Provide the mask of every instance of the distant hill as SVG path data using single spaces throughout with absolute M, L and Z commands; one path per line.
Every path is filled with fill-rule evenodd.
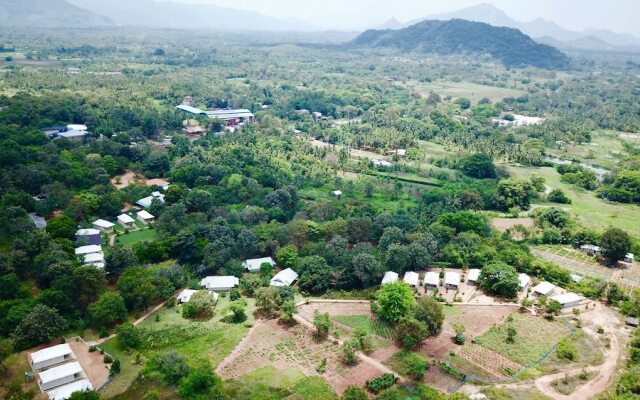
M 116 25 L 110 19 L 94 13 L 63 0 L 0 0 L 0 26 L 43 28 L 81 28 L 111 26 Z
M 107 16 L 121 26 L 176 29 L 207 29 L 221 31 L 308 31 L 318 29 L 312 25 L 306 22 L 290 18 L 282 19 L 266 16 L 257 12 L 200 4 L 189 4 L 172 1 L 138 0 L 69 0 L 73 3 L 98 14 Z
M 445 21 L 427 20 L 400 30 L 368 30 L 349 43 L 350 46 L 363 47 L 392 48 L 404 51 L 412 51 L 441 54 L 445 55 L 465 53 L 470 54 L 488 54 L 508 66 L 524 66 L 529 65 L 543 68 L 556 69 L 562 69 L 569 66 L 570 60 L 565 54 L 550 46 L 538 43 L 518 30 L 504 27 L 497 27 L 484 23 L 456 19 Z

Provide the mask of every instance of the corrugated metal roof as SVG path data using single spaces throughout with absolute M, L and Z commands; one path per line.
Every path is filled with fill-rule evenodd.
M 468 281 L 474 282 L 478 282 L 477 281 L 479 278 L 481 271 L 480 269 L 471 269 L 469 270 L 468 271 Z
M 82 391 L 93 390 L 93 387 L 88 379 L 83 379 L 61 386 L 47 392 L 49 400 L 65 400 L 69 398 L 74 392 L 78 392 Z
M 31 353 L 31 359 L 33 363 L 38 363 L 52 359 L 70 354 L 72 354 L 72 350 L 67 343 L 62 344 L 50 347 Z
M 404 273 L 403 281 L 409 285 L 414 286 L 418 286 L 419 276 L 419 274 L 415 272 L 411 271 L 408 271 Z
M 274 266 L 276 265 L 275 261 L 270 257 L 265 257 L 261 258 L 253 259 L 248 259 L 243 262 L 243 268 L 246 269 L 251 272 L 256 272 L 260 270 L 260 266 L 264 263 L 268 263 Z
M 40 380 L 42 383 L 46 383 L 54 381 L 65 377 L 72 376 L 79 373 L 84 372 L 79 362 L 71 362 L 47 370 L 39 373 Z
M 399 276 L 398 274 L 392 271 L 387 271 L 384 276 L 381 283 L 382 285 L 396 282 L 398 280 Z
M 439 284 L 439 274 L 435 272 L 431 271 L 430 271 L 425 274 L 424 283 L 426 285 L 434 286 L 438 286 Z
M 239 279 L 234 276 L 209 276 L 202 279 L 200 284 L 208 289 L 213 288 L 213 289 L 220 288 L 233 288 L 239 284 Z
M 286 268 L 288 269 L 283 270 L 278 273 L 271 279 L 270 284 L 272 286 L 291 286 L 298 278 L 298 274 L 290 268 Z

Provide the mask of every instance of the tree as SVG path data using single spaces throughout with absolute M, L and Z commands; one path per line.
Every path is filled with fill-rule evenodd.
M 562 308 L 561 304 L 557 301 L 555 300 L 551 300 L 546 304 L 545 311 L 547 313 L 548 317 L 553 318 L 553 316 L 558 315 L 559 315 L 562 309 Z
M 142 342 L 139 331 L 133 324 L 127 322 L 117 326 L 115 330 L 117 335 L 118 344 L 124 349 L 134 349 L 139 348 Z
M 345 365 L 350 366 L 357 364 L 358 360 L 353 343 L 350 341 L 345 341 L 342 346 L 340 352 L 340 359 Z
M 261 287 L 256 290 L 254 295 L 256 302 L 256 306 L 260 312 L 264 315 L 268 317 L 272 317 L 279 310 L 282 303 L 278 292 L 277 288 L 273 287 Z
M 632 245 L 630 236 L 624 231 L 618 228 L 611 227 L 604 232 L 601 238 L 600 243 L 603 255 L 609 259 L 610 261 L 614 263 L 625 258 L 626 254 L 630 251 Z
M 473 154 L 460 159 L 460 168 L 464 174 L 474 178 L 483 179 L 494 179 L 497 175 L 495 166 L 491 158 L 484 154 Z
M 331 268 L 323 257 L 319 256 L 310 256 L 301 258 L 299 264 L 300 274 L 299 285 L 301 289 L 313 293 L 320 293 L 326 291 L 330 284 L 332 277 L 332 273 Z
M 325 339 L 328 335 L 330 328 L 331 330 L 332 323 L 330 317 L 328 313 L 321 313 L 316 311 L 314 318 L 314 326 L 316 330 L 316 337 L 321 340 Z
M 298 312 L 297 308 L 293 300 L 286 300 L 282 305 L 280 309 L 280 314 L 282 319 L 285 323 L 289 323 L 293 321 L 293 315 Z
M 398 273 L 403 273 L 408 270 L 412 265 L 412 259 L 410 251 L 409 246 L 397 244 L 391 244 L 387 250 L 385 256 L 385 264 L 387 269 L 392 270 Z
M 380 317 L 390 322 L 396 322 L 409 314 L 414 305 L 415 301 L 412 289 L 406 284 L 403 282 L 400 281 L 382 286 L 379 293 L 377 302 L 379 309 L 378 313 Z
M 404 348 L 410 350 L 416 347 L 427 335 L 427 329 L 425 324 L 412 317 L 403 317 L 395 324 L 395 336 L 402 344 Z
M 453 327 L 455 334 L 454 340 L 456 344 L 461 345 L 465 344 L 465 336 L 466 328 L 461 324 L 457 323 L 453 325 Z
M 515 338 L 517 334 L 517 332 L 515 328 L 512 326 L 510 324 L 507 328 L 507 332 L 506 343 L 510 343 L 511 344 L 515 342 Z
M 245 312 L 247 307 L 247 303 L 245 299 L 240 299 L 230 303 L 223 309 L 222 314 L 226 316 L 224 317 L 232 322 L 243 322 L 246 318 L 246 314 Z
M 294 245 L 288 245 L 278 249 L 276 252 L 276 260 L 279 266 L 284 269 L 289 268 L 298 271 L 298 252 Z
M 21 349 L 52 340 L 61 336 L 64 331 L 68 329 L 68 325 L 66 320 L 60 316 L 57 310 L 41 304 L 37 304 L 33 309 L 19 324 L 16 328 L 13 334 L 13 339 L 16 347 Z
M 550 191 L 547 197 L 547 201 L 563 204 L 571 204 L 572 200 L 568 197 L 566 195 L 563 191 L 559 189 L 557 189 Z
M 516 177 L 501 180 L 498 185 L 497 192 L 498 201 L 503 210 L 507 210 L 513 208 L 518 208 L 524 210 L 529 210 L 531 199 L 536 195 L 536 191 L 530 180 Z
M 96 301 L 89 306 L 89 310 L 92 320 L 96 326 L 103 326 L 110 327 L 126 318 L 127 310 L 125 306 L 124 299 L 119 294 L 112 292 L 105 292 Z
M 215 300 L 212 293 L 207 290 L 199 290 L 192 294 L 192 295 L 188 302 L 184 304 L 182 312 L 183 317 L 188 318 L 200 318 L 211 317 L 213 312 L 213 308 L 215 304 Z
M 441 330 L 444 318 L 443 306 L 432 297 L 423 296 L 419 298 L 413 311 L 413 317 L 419 321 L 425 324 L 426 328 L 428 334 L 433 335 L 439 333 Z
M 496 262 L 485 265 L 481 272 L 478 282 L 486 291 L 501 296 L 512 298 L 518 294 L 520 287 L 517 270 L 514 267 L 502 262 Z
M 201 367 L 193 368 L 189 371 L 188 375 L 181 379 L 178 392 L 180 398 L 187 400 L 223 400 L 224 396 L 222 392 L 222 380 L 213 373 L 210 366 L 206 365 Z
M 46 231 L 54 238 L 62 238 L 71 240 L 75 239 L 75 233 L 77 229 L 77 225 L 75 221 L 70 217 L 64 214 L 50 220 L 47 224 Z
M 352 261 L 353 273 L 362 288 L 369 287 L 377 283 L 380 279 L 384 272 L 384 268 L 380 262 L 373 255 L 365 253 L 355 255 Z
M 14 349 L 13 342 L 9 339 L 0 339 L 0 367 L 5 368 L 4 363 L 5 360 L 13 353 Z
M 115 245 L 107 255 L 105 259 L 105 271 L 116 276 L 121 275 L 125 270 L 138 264 L 138 260 L 133 250 L 130 248 L 119 245 Z
M 400 354 L 402 354 L 403 362 L 405 366 L 407 375 L 408 375 L 413 379 L 417 381 L 421 381 L 423 379 L 426 372 L 429 368 L 429 360 L 428 360 L 419 354 L 405 351 Z
M 365 390 L 357 386 L 348 386 L 344 392 L 341 398 L 341 400 L 368 400 L 369 398 L 367 395 Z
M 390 245 L 395 244 L 405 244 L 406 240 L 404 232 L 398 227 L 393 226 L 385 228 L 379 242 L 378 246 L 382 251 L 386 251 Z
M 73 392 L 69 398 L 67 399 L 70 400 L 100 400 L 101 396 L 100 396 L 99 392 L 92 390 L 87 390 L 85 391 L 81 391 Z
M 160 354 L 148 360 L 145 366 L 145 371 L 152 371 L 162 373 L 163 380 L 170 385 L 175 385 L 179 383 L 181 379 L 185 377 L 189 373 L 190 369 L 183 355 L 174 351 L 168 351 L 170 352 Z

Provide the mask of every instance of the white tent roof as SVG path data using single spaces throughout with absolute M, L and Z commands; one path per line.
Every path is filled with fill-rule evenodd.
M 335 196 L 341 196 L 343 194 L 341 190 L 336 190 L 331 193 Z
M 445 285 L 458 286 L 459 286 L 460 282 L 460 274 L 456 272 L 446 272 L 445 277 Z
M 114 224 L 108 221 L 102 219 L 98 219 L 91 224 L 93 225 L 102 228 L 111 228 L 115 225 Z
M 295 271 L 290 268 L 285 269 L 279 272 L 271 279 L 270 284 L 272 286 L 290 286 L 298 279 L 298 275 Z
M 576 293 L 570 292 L 568 293 L 552 296 L 549 298 L 552 300 L 558 301 L 561 305 L 564 305 L 570 303 L 582 301 L 584 298 Z
M 92 253 L 90 254 L 86 254 L 84 257 L 84 263 L 87 264 L 99 262 L 103 262 L 105 261 L 103 253 Z
M 209 276 L 202 279 L 200 285 L 206 287 L 207 289 L 212 288 L 233 288 L 239 284 L 239 278 L 232 276 Z
M 50 347 L 31 353 L 31 359 L 34 364 L 49 360 L 55 358 L 72 354 L 72 350 L 67 343 L 62 344 Z
M 536 293 L 547 296 L 548 295 L 553 292 L 554 288 L 555 290 L 555 285 L 545 281 L 543 281 L 537 285 L 533 288 L 533 292 Z
M 528 286 L 531 280 L 529 276 L 527 274 L 521 273 L 518 276 L 519 283 L 519 287 L 522 289 L 523 289 L 527 286 Z
M 424 283 L 426 285 L 434 286 L 438 286 L 439 284 L 439 274 L 435 272 L 431 271 L 430 271 L 425 274 Z
M 83 370 L 79 362 L 73 362 L 69 363 L 66 363 L 39 373 L 40 380 L 42 383 L 46 383 L 54 381 L 59 379 L 77 374 L 83 372 Z
M 98 245 L 85 245 L 87 246 L 82 246 L 75 249 L 75 254 L 78 255 L 83 255 L 97 253 L 102 253 L 102 246 Z
M 264 258 L 251 259 L 245 260 L 243 263 L 243 268 L 251 272 L 255 272 L 260 271 L 260 266 L 264 263 L 268 263 L 274 266 L 276 265 L 275 261 L 270 257 L 262 257 Z
M 477 282 L 477 281 L 479 278 L 481 271 L 480 269 L 469 269 L 468 271 L 468 275 L 467 280 L 470 282 Z
M 50 400 L 65 400 L 69 398 L 75 392 L 93 390 L 93 387 L 88 379 L 82 379 L 56 388 L 47 392 Z
M 80 229 L 76 232 L 76 236 L 80 236 L 99 235 L 100 233 L 100 231 L 96 229 Z
M 413 271 L 408 271 L 404 273 L 403 281 L 409 285 L 416 287 L 418 286 L 419 276 L 419 274 Z
M 118 221 L 119 221 L 126 224 L 130 223 L 134 223 L 135 221 L 132 217 L 126 214 L 122 214 L 117 217 Z
M 387 271 L 385 273 L 381 283 L 382 285 L 396 282 L 398 280 L 399 276 L 398 274 L 392 271 Z
M 154 219 L 155 217 L 151 214 L 145 210 L 141 210 L 143 211 L 139 211 L 137 214 L 138 217 L 143 219 L 146 220 Z

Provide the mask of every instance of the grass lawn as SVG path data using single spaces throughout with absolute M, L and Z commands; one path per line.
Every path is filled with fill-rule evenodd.
M 331 318 L 344 325 L 354 328 L 354 329 L 361 328 L 369 332 L 384 338 L 393 339 L 393 328 L 376 317 L 371 317 L 364 315 L 338 315 Z
M 294 394 L 293 398 L 303 400 L 338 400 L 338 397 L 329 384 L 321 377 L 306 377 L 292 388 Z
M 137 243 L 145 241 L 149 241 L 153 240 L 157 238 L 157 232 L 153 227 L 148 229 L 144 229 L 122 234 L 116 237 L 116 243 L 119 243 L 127 247 L 130 247 Z
M 539 360 L 552 349 L 553 346 L 565 336 L 570 333 L 570 329 L 558 321 L 548 321 L 540 317 L 536 317 L 526 314 L 515 313 L 510 316 L 513 318 L 512 322 L 506 322 L 498 326 L 491 327 L 488 331 L 474 339 L 475 343 L 488 348 L 503 355 L 511 360 L 524 366 L 528 366 L 533 363 Z M 516 331 L 515 339 L 513 343 L 506 343 L 507 333 L 507 329 L 510 324 Z
M 506 97 L 518 97 L 527 93 L 521 90 L 483 85 L 466 82 L 456 82 L 441 80 L 431 82 L 425 83 L 417 83 L 411 82 L 410 85 L 415 87 L 422 96 L 427 96 L 432 92 L 444 96 L 450 96 L 456 98 L 466 97 L 474 103 L 485 97 L 495 102 L 500 101 Z
M 344 202 L 353 202 L 370 203 L 377 211 L 384 211 L 393 212 L 417 206 L 417 200 L 412 196 L 405 194 L 401 194 L 398 200 L 393 200 L 385 194 L 384 188 L 375 190 L 371 198 L 366 197 L 364 194 L 357 191 L 349 192 L 345 192 L 339 200 L 333 197 L 331 193 L 333 189 L 323 188 L 308 188 L 301 189 L 298 193 L 300 198 L 314 201 L 322 199 L 333 200 Z
M 576 217 L 581 224 L 595 229 L 604 230 L 610 226 L 614 226 L 625 230 L 634 236 L 640 237 L 640 224 L 638 224 L 638 215 L 640 215 L 640 206 L 628 204 L 623 204 L 605 201 L 596 197 L 594 192 L 585 190 L 572 185 L 567 184 L 560 181 L 560 176 L 555 168 L 549 167 L 539 168 L 508 165 L 507 169 L 512 176 L 529 177 L 535 173 L 545 178 L 547 185 L 554 189 L 561 189 L 574 203 L 567 205 L 551 203 L 544 201 L 534 201 L 534 206 L 565 208 Z
M 564 159 L 577 159 L 597 167 L 608 169 L 612 169 L 623 158 L 628 155 L 623 147 L 619 132 L 611 130 L 606 130 L 600 129 L 592 132 L 592 142 L 574 145 L 568 144 L 561 149 L 551 149 L 547 152 L 552 156 Z M 634 144 L 638 141 L 630 141 Z

